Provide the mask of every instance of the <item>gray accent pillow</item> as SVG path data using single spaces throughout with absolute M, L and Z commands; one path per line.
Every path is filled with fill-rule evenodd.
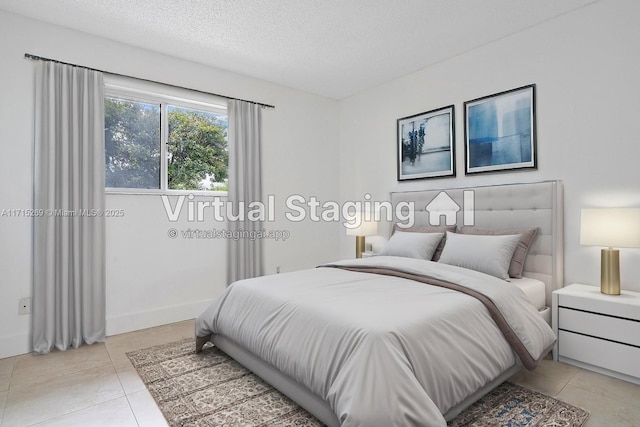
M 443 237 L 445 233 L 420 233 L 396 231 L 391 237 L 380 254 L 381 255 L 407 257 L 427 260 L 431 260 L 435 251 Z
M 441 256 L 439 262 L 466 268 L 485 273 L 508 281 L 510 278 L 508 273 L 510 261 L 517 246 L 520 238 L 520 234 L 508 235 L 482 235 L 460 234 L 447 232 L 446 243 Z
M 462 234 L 485 235 L 507 235 L 520 234 L 520 239 L 512 258 L 510 262 L 509 271 L 509 276 L 513 278 L 522 278 L 522 274 L 524 269 L 524 264 L 530 248 L 534 241 L 538 231 L 538 228 L 528 229 L 490 229 L 467 226 L 463 226 L 458 232 Z
M 432 226 L 424 225 L 414 226 L 406 228 L 401 228 L 397 223 L 394 224 L 392 234 L 398 231 L 408 232 L 427 233 L 435 233 L 439 232 L 445 234 L 447 231 L 452 232 L 456 232 L 456 225 L 450 226 Z M 434 253 L 432 260 L 437 262 L 439 259 L 445 244 L 446 237 L 441 240 L 441 241 Z

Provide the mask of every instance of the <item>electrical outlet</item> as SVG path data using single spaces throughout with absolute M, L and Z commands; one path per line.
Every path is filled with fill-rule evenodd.
M 21 298 L 19 301 L 19 315 L 26 315 L 31 313 L 31 299 L 32 298 L 29 297 L 25 298 Z

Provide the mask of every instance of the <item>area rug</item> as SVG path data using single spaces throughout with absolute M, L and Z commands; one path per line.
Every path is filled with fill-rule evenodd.
M 153 347 L 128 353 L 127 355 L 161 410 L 170 426 L 271 426 L 278 427 L 301 426 L 324 426 L 318 420 L 215 347 L 206 347 L 202 353 L 196 354 L 194 340 L 190 339 Z M 534 391 L 506 382 L 450 421 L 448 426 L 528 426 L 581 427 L 590 415 L 583 410 Z

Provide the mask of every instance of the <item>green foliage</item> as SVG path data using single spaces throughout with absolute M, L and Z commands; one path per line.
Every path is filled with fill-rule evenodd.
M 194 190 L 199 189 L 219 189 L 214 187 L 215 183 L 225 183 L 228 177 L 228 160 L 226 123 L 219 119 L 217 115 L 208 113 L 176 108 L 170 108 L 168 113 L 169 135 L 167 146 L 168 154 L 168 180 L 170 189 Z
M 160 113 L 159 106 L 125 100 L 105 98 L 105 179 L 107 187 L 124 188 L 160 188 Z
M 160 106 L 113 98 L 105 98 L 105 175 L 107 187 L 126 188 L 160 188 Z M 167 120 L 169 131 L 167 145 L 168 188 L 180 190 L 205 190 L 226 191 L 228 174 L 227 128 L 226 117 L 207 112 L 169 107 Z

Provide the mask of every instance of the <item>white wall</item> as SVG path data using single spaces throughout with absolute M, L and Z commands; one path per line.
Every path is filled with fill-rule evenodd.
M 565 189 L 565 283 L 580 282 L 599 285 L 599 248 L 579 245 L 580 209 L 586 207 L 640 207 L 640 141 L 637 130 L 640 107 L 640 59 L 638 52 L 640 29 L 636 22 L 640 12 L 640 3 L 633 0 L 610 0 L 597 3 L 443 62 L 431 67 L 352 97 L 340 103 L 341 196 L 343 200 L 362 199 L 365 193 L 371 193 L 374 200 L 386 200 L 390 191 L 397 191 L 562 179 Z M 536 84 L 538 171 L 484 174 L 464 176 L 464 144 L 463 102 L 532 83 Z M 396 178 L 396 119 L 451 104 L 456 107 L 456 147 L 457 177 L 397 183 Z M 621 249 L 622 288 L 640 291 L 640 249 Z M 341 254 L 347 257 L 353 250 L 353 240 L 342 237 Z
M 285 198 L 291 194 L 314 195 L 321 199 L 335 198 L 339 190 L 337 172 L 330 170 L 338 157 L 338 102 L 194 63 L 0 12 L 0 148 L 2 163 L 0 170 L 0 209 L 24 209 L 32 207 L 32 156 L 34 92 L 34 62 L 24 59 L 25 52 L 109 71 L 275 105 L 275 109 L 263 110 L 263 133 L 264 193 L 276 196 L 277 220 L 264 226 L 269 230 L 290 230 L 291 236 L 287 242 L 265 241 L 265 264 L 267 273 L 274 273 L 278 266 L 284 271 L 310 267 L 334 258 L 339 249 L 340 227 L 334 223 L 288 223 L 283 216 Z M 221 228 L 212 220 L 205 224 L 188 223 L 184 216 L 177 224 L 169 223 L 159 196 L 107 195 L 107 208 L 125 210 L 125 217 L 107 220 L 107 333 L 112 334 L 194 317 L 224 288 L 226 280 L 226 240 L 169 239 L 167 235 L 168 228 Z M 31 296 L 31 221 L 27 218 L 0 217 L 0 357 L 28 352 L 30 348 L 30 316 L 18 316 L 18 298 Z

